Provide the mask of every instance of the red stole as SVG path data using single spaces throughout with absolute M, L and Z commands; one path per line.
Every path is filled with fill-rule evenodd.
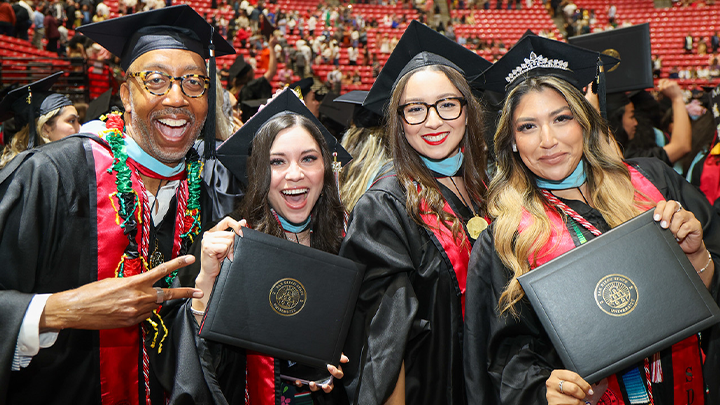
M 99 352 L 102 404 L 114 404 L 118 403 L 139 404 L 139 378 L 138 365 L 141 354 L 141 338 L 140 327 L 136 326 L 99 331 Z M 117 204 L 117 199 L 108 197 L 116 192 L 115 175 L 106 171 L 112 166 L 113 156 L 108 147 L 92 141 L 97 185 L 97 222 L 98 280 L 115 277 L 115 273 L 128 241 L 122 230 L 116 221 L 118 217 L 113 204 Z M 128 276 L 134 275 L 136 269 L 128 268 Z M 137 186 L 135 180 L 132 186 Z
M 441 245 L 452 265 L 461 294 L 461 303 L 463 318 L 465 313 L 465 298 L 467 274 L 468 264 L 472 247 L 464 229 L 461 229 L 457 239 L 453 237 L 452 232 L 439 222 L 439 218 L 432 213 L 428 213 L 429 207 L 425 201 L 421 201 L 420 206 L 420 216 L 425 224 L 427 224 Z M 450 207 L 447 201 L 444 202 L 443 210 L 453 216 L 457 217 Z
M 276 403 L 275 392 L 275 361 L 274 357 L 265 355 L 254 351 L 247 350 L 246 353 L 246 390 L 249 400 L 248 404 L 255 405 L 273 405 Z
M 673 379 L 675 396 L 675 404 L 691 404 L 700 405 L 704 404 L 702 371 L 697 336 L 694 335 L 672 346 Z M 551 234 L 547 243 L 539 249 L 538 255 L 532 255 L 529 259 L 531 270 L 574 248 L 575 245 L 561 217 L 555 210 L 545 209 L 551 224 Z M 633 167 L 626 164 L 628 168 L 634 188 L 656 203 L 665 198 L 653 184 Z M 625 405 L 616 374 L 608 377 L 608 389 L 597 405 Z M 533 220 L 531 215 L 527 211 L 523 210 L 519 227 L 519 232 L 526 230 L 531 224 Z M 695 402 L 685 402 L 692 394 Z M 687 370 L 692 373 L 690 377 L 686 375 Z
M 145 381 L 139 379 L 140 372 L 139 367 L 142 356 L 142 331 L 140 325 L 129 327 L 99 331 L 99 364 L 102 404 L 119 404 L 138 405 L 146 402 L 146 398 L 139 398 L 141 387 L 145 385 Z M 97 210 L 97 280 L 115 277 L 122 256 L 128 244 L 128 240 L 118 222 L 119 218 L 116 209 L 118 202 L 117 196 L 116 173 L 110 172 L 114 159 L 110 148 L 105 144 L 91 142 L 95 167 Z M 138 175 L 133 170 L 131 177 L 133 190 L 138 194 L 140 203 L 145 199 Z M 140 216 L 142 209 L 142 202 L 136 214 L 139 229 L 135 240 L 140 247 L 143 234 L 143 220 Z M 182 231 L 183 226 L 175 226 L 173 257 L 177 255 L 179 248 L 179 236 Z M 125 266 L 125 277 L 142 273 L 142 268 L 135 266 Z M 187 184 L 183 182 L 184 187 L 179 187 L 178 199 L 183 193 L 187 196 Z M 177 217 L 182 217 L 185 213 L 178 207 Z
M 701 191 L 706 197 L 709 200 L 710 204 L 714 204 L 715 200 L 720 196 L 720 160 L 718 156 L 708 154 L 703 164 L 699 187 Z

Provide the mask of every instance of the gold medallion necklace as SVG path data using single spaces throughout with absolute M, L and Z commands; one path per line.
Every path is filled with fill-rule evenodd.
M 467 222 L 466 227 L 470 237 L 473 239 L 477 239 L 480 234 L 483 230 L 487 228 L 488 222 L 477 214 L 472 205 L 467 203 L 459 189 L 451 176 L 449 178 L 456 189 L 460 198 L 465 205 L 470 209 L 474 216 Z

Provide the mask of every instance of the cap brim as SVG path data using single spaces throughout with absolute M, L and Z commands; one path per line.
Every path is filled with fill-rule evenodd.
M 208 47 L 210 43 L 210 26 L 207 21 L 188 5 L 177 5 L 154 10 L 127 15 L 96 23 L 88 24 L 77 28 L 75 32 L 79 32 L 95 41 L 116 56 L 122 57 L 125 45 L 139 29 L 152 26 L 169 26 L 189 29 L 195 33 L 205 48 L 205 59 L 210 58 Z M 211 38 L 215 48 L 215 56 L 235 54 L 234 48 L 216 30 Z
M 369 92 L 361 90 L 355 90 L 335 98 L 333 101 L 341 103 L 347 103 L 359 105 L 362 105 L 366 98 Z
M 324 97 L 319 109 L 320 113 L 347 128 L 351 124 L 354 109 L 354 105 L 337 101 L 337 94 L 330 92 Z
M 17 112 L 11 107 L 18 99 L 28 96 L 28 89 L 37 94 L 38 95 L 49 92 L 50 89 L 64 73 L 64 71 L 60 71 L 51 75 L 32 83 L 9 91 L 5 96 L 0 103 L 0 122 L 4 121 L 15 116 Z M 42 100 L 34 100 L 32 104 L 37 104 L 38 110 Z
M 462 69 L 467 80 L 472 81 L 492 64 L 472 51 L 447 38 L 423 24 L 413 19 L 408 26 L 397 45 L 380 72 L 366 98 L 363 106 L 380 115 L 384 115 L 386 107 L 389 102 L 395 82 L 407 64 L 417 55 L 422 52 L 429 52 L 441 56 L 455 64 Z
M 249 156 L 249 151 L 257 131 L 269 120 L 277 114 L 284 112 L 294 112 L 302 115 L 312 121 L 322 133 L 328 145 L 329 151 L 337 153 L 337 160 L 344 165 L 349 162 L 352 158 L 336 139 L 307 108 L 291 89 L 286 89 L 268 103 L 264 108 L 251 118 L 234 134 L 217 148 L 217 158 L 241 181 L 247 184 L 247 160 Z

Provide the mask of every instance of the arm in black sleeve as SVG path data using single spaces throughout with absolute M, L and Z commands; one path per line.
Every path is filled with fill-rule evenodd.
M 529 304 L 524 300 L 517 304 L 518 314 L 515 318 L 510 313 L 498 314 L 498 300 L 511 275 L 496 254 L 492 237 L 493 225 L 476 240 L 469 264 L 466 299 L 465 372 L 469 403 L 491 404 L 500 403 L 507 405 L 547 404 L 545 383 L 553 369 L 564 368 L 557 354 L 543 328 Z
M 417 299 L 408 275 L 415 269 L 411 241 L 418 236 L 418 226 L 406 216 L 404 202 L 382 190 L 371 190 L 359 200 L 353 211 L 346 237 L 341 247 L 340 255 L 366 265 L 366 271 L 345 347 L 345 353 L 351 362 L 343 366 L 345 373 L 343 380 L 351 403 L 362 404 L 382 404 L 389 396 L 395 387 L 418 306 Z

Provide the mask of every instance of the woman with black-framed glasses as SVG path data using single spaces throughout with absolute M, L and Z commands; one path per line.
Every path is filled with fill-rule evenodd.
M 365 100 L 364 107 L 385 115 L 385 128 L 392 152 L 392 166 L 355 204 L 340 254 L 366 265 L 366 273 L 344 351 L 353 361 L 343 366 L 347 374 L 343 380 L 352 404 L 466 404 L 462 363 L 462 338 L 465 280 L 470 249 L 476 237 L 485 226 L 485 147 L 481 133 L 481 107 L 473 95 L 467 77 L 474 77 L 490 64 L 477 55 L 414 20 L 409 26 Z

